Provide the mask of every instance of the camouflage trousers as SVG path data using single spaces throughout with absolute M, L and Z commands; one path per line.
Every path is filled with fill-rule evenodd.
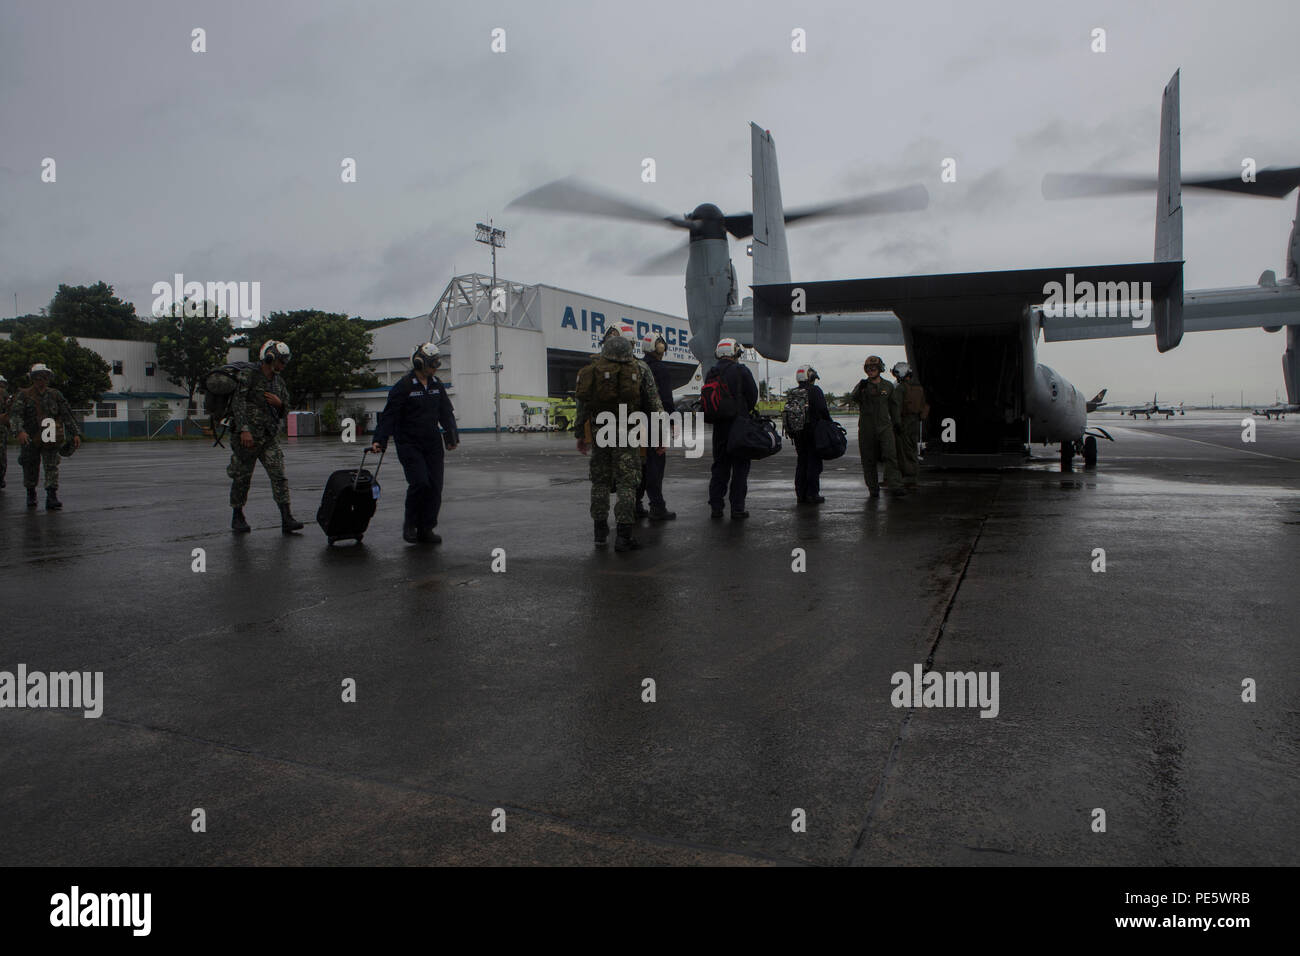
M 615 519 L 617 524 L 633 524 L 635 520 L 635 504 L 642 473 L 641 459 L 637 448 L 601 447 L 595 446 L 590 451 L 591 517 L 595 520 L 608 520 L 611 486 L 617 490 L 618 499 L 615 508 Z
M 232 440 L 232 454 L 227 473 L 232 480 L 230 495 L 230 503 L 233 508 L 242 508 L 246 502 L 255 464 L 260 460 L 271 482 L 273 499 L 279 505 L 288 505 L 290 501 L 282 449 L 274 438 L 249 448 L 243 448 L 236 434 Z
M 19 450 L 18 461 L 23 470 L 24 487 L 33 489 L 37 487 L 40 469 L 43 464 L 45 473 L 45 489 L 50 490 L 58 489 L 60 458 L 57 445 L 49 444 L 41 444 L 31 440 Z

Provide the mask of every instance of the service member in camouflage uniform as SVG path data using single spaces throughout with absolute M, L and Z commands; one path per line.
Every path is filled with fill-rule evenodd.
M 906 362 L 899 362 L 890 370 L 896 379 L 891 398 L 895 418 L 898 423 L 895 434 L 899 467 L 907 490 L 916 490 L 918 486 L 918 446 L 921 423 L 930 411 L 923 388 L 917 380 L 915 374 Z
M 8 392 L 8 383 L 4 376 L 0 374 L 0 488 L 4 488 L 6 484 L 5 478 L 7 470 L 7 448 L 9 435 L 10 417 L 10 411 L 12 399 Z
M 640 545 L 632 535 L 635 518 L 636 493 L 642 474 L 641 456 L 646 449 L 630 446 L 621 434 L 614 443 L 606 445 L 596 440 L 602 431 L 597 416 L 606 411 L 618 416 L 618 403 L 595 399 L 594 386 L 589 392 L 584 384 L 603 374 L 600 365 L 614 363 L 625 368 L 616 371 L 619 376 L 633 376 L 637 402 L 626 402 L 626 415 L 638 410 L 650 414 L 663 411 L 652 377 L 644 363 L 636 359 L 632 341 L 622 334 L 606 336 L 599 361 L 585 367 L 579 374 L 575 428 L 579 453 L 590 454 L 591 508 L 596 546 L 602 546 L 607 542 L 610 489 L 614 486 L 618 495 L 615 513 L 617 528 L 615 551 L 636 549 Z
M 892 400 L 893 385 L 881 378 L 884 369 L 883 360 L 878 356 L 871 355 L 863 365 L 868 377 L 860 381 L 851 394 L 851 399 L 859 405 L 858 441 L 864 477 L 871 498 L 879 497 L 879 485 L 878 465 L 884 463 L 885 481 L 892 495 L 901 497 L 906 494 L 898 464 L 895 441 L 896 422 Z
M 279 426 L 289 406 L 289 393 L 281 375 L 290 359 L 290 351 L 286 343 L 270 340 L 264 343 L 260 352 L 260 367 L 246 370 L 240 374 L 238 386 L 232 397 L 230 409 L 231 430 L 237 437 L 232 443 L 232 456 L 226 473 L 232 479 L 230 502 L 233 510 L 231 527 L 234 532 L 242 533 L 251 531 L 243 513 L 255 464 L 260 460 L 271 482 L 273 497 L 281 513 L 283 533 L 288 534 L 304 526 L 291 515 L 288 482 L 285 474 L 283 453 L 278 441 Z
M 80 432 L 68 401 L 59 391 L 49 387 L 53 372 L 40 362 L 30 368 L 32 386 L 19 390 L 12 403 L 9 426 L 21 446 L 17 461 L 22 467 L 28 507 L 37 507 L 36 489 L 41 467 L 45 466 L 46 510 L 57 510 L 63 507 L 57 493 L 59 482 L 59 450 L 70 435 L 73 449 L 80 446 Z M 51 432 L 46 423 L 52 421 L 53 427 L 52 441 L 45 441 Z

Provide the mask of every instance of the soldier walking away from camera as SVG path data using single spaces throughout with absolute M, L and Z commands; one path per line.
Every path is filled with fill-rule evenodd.
M 281 375 L 291 357 L 289 347 L 283 342 L 268 339 L 259 352 L 260 366 L 242 371 L 230 405 L 230 418 L 237 440 L 232 442 L 232 457 L 226 472 L 231 479 L 230 503 L 233 510 L 231 527 L 234 532 L 245 533 L 251 530 L 243 514 L 255 464 L 260 461 L 271 482 L 273 499 L 280 509 L 282 533 L 286 534 L 303 529 L 303 524 L 292 516 L 283 453 L 278 441 L 280 424 L 290 403 L 288 390 Z
M 895 440 L 896 423 L 892 399 L 893 386 L 881 377 L 884 370 L 883 359 L 872 354 L 863 365 L 868 377 L 860 381 L 851 394 L 852 400 L 859 405 L 858 439 L 864 476 L 871 498 L 878 498 L 880 488 L 878 466 L 883 464 L 886 484 L 892 494 L 901 498 L 906 494 L 897 460 Z
M 667 458 L 666 447 L 647 449 L 640 484 L 637 491 L 636 518 L 649 516 L 652 521 L 674 520 L 677 514 L 667 509 L 662 490 Z M 644 354 L 644 363 L 652 374 L 656 391 L 664 411 L 671 412 L 673 407 L 671 373 L 662 359 L 668 349 L 664 336 L 647 333 L 642 339 L 642 350 Z M 648 493 L 650 507 L 648 512 L 643 509 L 641 499 Z
M 390 437 L 396 438 L 398 458 L 403 467 L 408 485 L 402 538 L 409 543 L 441 543 L 441 537 L 436 533 L 444 483 L 445 450 L 454 450 L 458 445 L 458 431 L 453 408 L 444 383 L 435 375 L 440 363 L 440 353 L 435 343 L 429 342 L 419 346 L 411 356 L 412 371 L 392 386 L 385 407 L 379 416 L 371 448 L 377 454 L 384 450 Z
M 80 446 L 80 432 L 70 405 L 61 392 L 50 387 L 53 372 L 41 362 L 30 368 L 31 386 L 18 390 L 9 413 L 10 427 L 20 446 L 18 461 L 23 470 L 27 507 L 37 507 L 37 485 L 42 465 L 45 472 L 46 510 L 57 510 L 63 508 L 58 496 L 60 450 L 67 455 Z
M 748 493 L 747 480 L 751 464 L 749 459 L 730 455 L 727 449 L 730 432 L 736 417 L 750 415 L 758 402 L 758 390 L 751 371 L 738 361 L 743 348 L 737 339 L 724 338 L 716 345 L 715 354 L 718 361 L 706 377 L 706 387 L 712 379 L 738 399 L 739 410 L 738 415 L 714 423 L 712 432 L 713 460 L 709 490 L 709 502 L 712 518 L 723 518 L 724 496 L 729 497 L 732 519 L 739 520 L 749 516 L 744 504 Z
M 594 542 L 599 548 L 607 543 L 609 532 L 608 519 L 611 486 L 618 492 L 615 513 L 617 528 L 615 550 L 621 552 L 638 548 L 640 544 L 632 535 L 635 519 L 636 491 L 641 478 L 641 450 L 628 444 L 626 435 L 617 434 L 614 441 L 607 441 L 610 429 L 600 429 L 602 412 L 618 417 L 620 406 L 626 409 L 625 417 L 638 410 L 648 414 L 662 410 L 661 402 L 645 365 L 636 359 L 632 342 L 621 334 L 605 337 L 600 355 L 578 373 L 575 394 L 577 405 L 575 424 L 578 452 L 590 455 L 590 512 L 594 525 Z
M 6 484 L 5 478 L 7 471 L 7 456 L 12 398 L 9 394 L 7 381 L 4 376 L 0 374 L 0 488 L 4 488 Z
M 897 422 L 896 442 L 899 467 L 906 489 L 917 490 L 919 473 L 918 452 L 921 423 L 929 415 L 929 407 L 925 392 L 907 362 L 899 362 L 890 370 L 897 380 L 891 397 Z
M 797 455 L 795 477 L 796 501 L 801 504 L 820 504 L 826 500 L 820 493 L 820 478 L 824 463 L 816 448 L 815 427 L 819 421 L 829 421 L 831 417 L 822 388 L 815 384 L 819 376 L 815 368 L 810 365 L 798 369 L 796 373 L 798 387 L 792 391 L 786 405 L 785 422 L 787 432 L 795 444 Z

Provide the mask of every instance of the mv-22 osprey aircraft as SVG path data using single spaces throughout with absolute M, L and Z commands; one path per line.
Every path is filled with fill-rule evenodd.
M 550 184 L 520 197 L 512 205 L 662 223 L 690 230 L 686 271 L 686 300 L 694 354 L 707 369 L 717 341 L 724 335 L 736 337 L 772 361 L 788 361 L 791 344 L 901 345 L 930 396 L 931 412 L 925 458 L 943 467 L 1013 464 L 1025 459 L 1027 443 L 1060 444 L 1061 470 L 1070 470 L 1076 454 L 1095 467 L 1098 437 L 1111 438 L 1103 429 L 1088 427 L 1087 418 L 1102 396 L 1089 400 L 1058 373 L 1036 360 L 1038 335 L 1052 341 L 1153 334 L 1160 353 L 1177 347 L 1184 332 L 1259 327 L 1272 331 L 1288 328 L 1282 369 L 1290 401 L 1300 400 L 1300 269 L 1300 224 L 1294 225 L 1286 254 L 1286 278 L 1278 281 L 1270 269 L 1255 286 L 1183 292 L 1181 189 L 1185 186 L 1280 199 L 1300 184 L 1300 167 L 1260 170 L 1249 183 L 1239 175 L 1181 178 L 1178 72 L 1163 91 L 1157 177 L 1045 176 L 1042 193 L 1049 199 L 1157 190 L 1155 258 L 1152 262 L 897 277 L 798 282 L 791 281 L 785 225 L 815 217 L 909 211 L 929 204 L 924 186 L 914 186 L 802 210 L 784 210 L 772 135 L 750 124 L 754 212 L 727 216 L 708 202 L 682 217 L 668 216 L 568 180 Z M 1134 285 L 1148 295 L 1146 321 L 1091 308 L 1078 313 L 1069 294 L 1063 310 L 1044 308 L 1062 289 L 1083 290 L 1077 301 L 1083 306 L 1104 288 L 1110 297 Z M 742 239 L 752 235 L 754 298 L 739 306 L 726 233 Z M 677 250 L 652 261 L 647 272 L 663 268 L 681 256 Z M 951 440 L 942 440 L 948 419 L 953 424 Z

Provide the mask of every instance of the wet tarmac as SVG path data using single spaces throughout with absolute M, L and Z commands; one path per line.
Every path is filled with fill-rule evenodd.
M 0 500 L 0 580 L 6 597 L 0 671 L 103 671 L 103 717 L 66 709 L 0 708 L 0 864 L 1033 864 L 1160 865 L 1294 864 L 1300 856 L 1300 702 L 1295 621 L 1300 620 L 1300 420 L 1257 423 L 1257 442 L 1243 444 L 1239 415 L 1190 414 L 1184 419 L 1135 423 L 1095 416 L 1119 441 L 1103 444 L 1098 471 L 1059 474 L 1053 449 L 1022 470 L 924 473 L 919 495 L 867 501 L 854 448 L 824 474 L 822 507 L 795 505 L 792 449 L 753 467 L 748 522 L 710 521 L 705 500 L 709 458 L 670 460 L 666 492 L 677 521 L 642 527 L 640 552 L 592 549 L 585 461 L 563 435 L 469 435 L 449 459 L 440 546 L 408 546 L 399 537 L 404 483 L 394 455 L 383 465 L 381 506 L 362 545 L 328 548 L 318 527 L 285 538 L 260 468 L 249 501 L 252 535 L 230 534 L 225 452 L 201 442 L 90 444 L 64 465 L 62 513 L 25 509 L 14 455 Z M 893 706 L 895 672 L 997 672 L 996 717 L 975 707 Z M 314 438 L 284 443 L 296 513 L 310 523 L 328 472 L 355 462 L 354 446 Z M 1257 701 L 1242 702 L 1244 680 L 1255 681 Z M 204 810 L 207 832 L 193 832 L 194 809 Z M 355 703 L 342 701 L 344 680 L 355 680 Z

